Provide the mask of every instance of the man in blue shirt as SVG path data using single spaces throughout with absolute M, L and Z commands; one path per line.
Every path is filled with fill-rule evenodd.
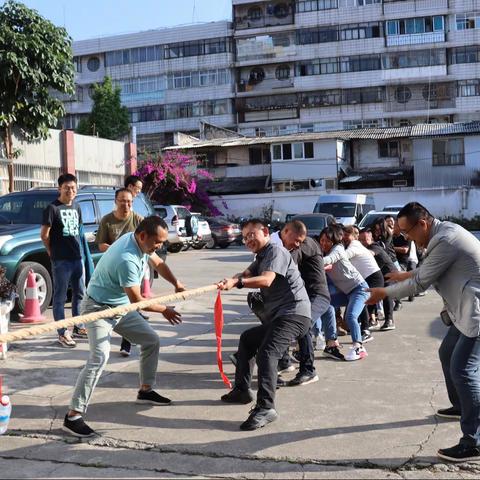
M 145 319 L 137 310 L 127 314 L 103 319 L 87 324 L 90 352 L 88 362 L 79 375 L 70 405 L 70 409 L 65 417 L 63 429 L 78 437 L 89 437 L 96 434 L 84 421 L 82 416 L 86 411 L 95 387 L 108 360 L 110 349 L 110 339 L 113 330 L 133 343 L 140 345 L 141 352 L 140 365 L 140 387 L 136 403 L 159 405 L 166 405 L 172 403 L 169 399 L 161 396 L 153 390 L 158 362 L 160 340 L 157 334 Z M 168 227 L 164 220 L 157 216 L 150 216 L 143 219 L 134 232 L 125 234 L 111 245 L 100 260 L 91 279 L 85 296 L 81 305 L 82 314 L 105 310 L 109 308 L 138 302 L 144 300 L 140 290 L 144 268 L 150 257 L 168 238 Z M 173 308 L 158 304 L 144 310 L 160 313 L 173 325 L 181 323 L 180 315 Z

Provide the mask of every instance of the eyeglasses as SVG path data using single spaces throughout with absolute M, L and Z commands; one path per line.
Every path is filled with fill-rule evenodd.
M 406 230 L 402 230 L 400 231 L 404 236 L 408 236 L 411 231 L 417 226 L 418 222 L 418 220 L 417 220 L 412 227 L 405 231 Z
M 245 236 L 242 237 L 242 242 L 245 243 L 249 240 L 255 238 L 257 230 L 247 233 Z

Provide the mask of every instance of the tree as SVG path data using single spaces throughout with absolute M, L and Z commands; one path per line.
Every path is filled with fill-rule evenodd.
M 174 150 L 166 152 L 163 156 L 149 157 L 142 164 L 136 173 L 141 178 L 144 185 L 143 189 L 146 195 L 156 203 L 165 204 L 178 204 L 185 205 L 193 211 L 199 211 L 209 213 L 213 215 L 220 215 L 221 213 L 213 204 L 205 190 L 199 184 L 199 180 L 213 180 L 213 176 L 207 171 L 200 169 L 196 169 L 196 160 L 191 156 Z
M 10 193 L 14 188 L 14 158 L 20 153 L 13 148 L 13 130 L 18 131 L 27 141 L 35 139 L 46 139 L 49 135 L 49 128 L 56 126 L 65 113 L 62 101 L 54 96 L 59 94 L 74 94 L 74 73 L 72 47 L 72 41 L 65 29 L 54 25 L 37 12 L 16 1 L 9 0 L 0 9 L 0 133 L 4 142 L 8 161 L 9 187 Z
M 89 116 L 81 121 L 76 129 L 77 133 L 89 135 L 97 135 L 100 137 L 115 140 L 121 138 L 129 132 L 129 116 L 127 108 L 121 105 L 120 87 L 114 87 L 110 77 L 106 76 L 102 84 L 95 84 L 92 97 L 93 101 L 93 107 Z

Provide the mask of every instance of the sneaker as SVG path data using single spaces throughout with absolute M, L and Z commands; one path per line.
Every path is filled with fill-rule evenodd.
M 304 374 L 298 373 L 295 377 L 286 384 L 289 386 L 296 386 L 305 385 L 316 382 L 319 380 L 319 376 L 314 373 L 309 374 L 307 373 Z
M 152 390 L 148 391 L 139 391 L 137 397 L 137 398 L 135 403 L 140 404 L 162 405 L 169 405 L 173 402 L 169 399 L 160 395 Z
M 362 332 L 362 343 L 366 343 L 372 341 L 374 338 L 371 334 L 369 330 L 366 330 Z
M 66 413 L 62 429 L 67 432 L 77 437 L 84 438 L 91 437 L 97 435 L 95 431 L 90 428 L 84 421 L 80 415 L 73 417 L 69 417 Z
M 421 297 L 426 296 L 427 292 L 425 291 L 423 292 L 421 292 L 415 295 L 417 297 Z
M 254 399 L 253 392 L 249 389 L 245 391 L 235 387 L 229 392 L 221 396 L 221 400 L 226 403 L 245 404 L 251 403 Z
M 276 410 L 272 408 L 263 408 L 256 406 L 250 411 L 250 414 L 246 421 L 240 425 L 240 429 L 246 431 L 250 431 L 258 429 L 263 427 L 269 423 L 275 421 L 278 417 Z
M 354 347 L 353 345 L 349 350 L 347 354 L 345 356 L 345 360 L 348 361 L 353 361 L 360 360 L 368 356 L 366 349 L 362 346 Z
M 396 302 L 395 300 L 395 302 L 393 310 L 396 311 L 400 310 L 403 307 L 402 302 L 397 300 Z
M 229 358 L 231 362 L 235 367 L 237 366 L 238 358 L 238 352 L 232 353 L 234 354 L 229 355 Z
M 120 354 L 124 357 L 129 357 L 131 353 L 131 344 L 126 339 L 122 338 L 122 340 L 120 348 Z
M 338 346 L 326 346 L 324 350 L 323 351 L 323 356 L 326 357 L 332 358 L 338 360 L 345 360 L 345 358 L 343 354 L 339 350 Z
M 459 444 L 449 448 L 443 449 L 439 449 L 437 453 L 439 457 L 449 461 L 456 462 L 476 461 L 480 460 L 480 447 L 469 446 L 467 445 Z
M 88 338 L 88 336 L 86 328 L 80 328 L 74 327 L 72 337 L 78 338 L 82 338 L 84 339 Z
M 76 347 L 76 343 L 72 338 L 69 332 L 67 330 L 64 335 L 60 335 L 59 334 L 58 341 L 63 347 L 68 348 L 74 348 Z
M 395 325 L 393 320 L 388 318 L 380 328 L 381 331 L 395 330 Z
M 281 375 L 278 375 L 277 378 L 277 384 L 276 389 L 287 386 L 288 382 L 288 381 L 284 379 Z
M 301 359 L 301 355 L 299 350 L 294 350 L 291 355 L 291 357 L 293 357 L 297 363 L 300 363 Z
M 295 370 L 295 366 L 291 364 L 287 366 L 283 366 L 279 365 L 278 369 L 278 373 L 281 374 L 291 372 Z
M 460 420 L 461 416 L 461 412 L 457 409 L 454 407 L 448 407 L 450 408 L 441 409 L 437 410 L 436 414 L 434 414 L 438 417 L 453 419 L 457 419 Z
M 325 338 L 321 333 L 320 335 L 313 337 L 312 340 L 314 350 L 319 351 L 323 350 L 324 349 L 326 345 Z

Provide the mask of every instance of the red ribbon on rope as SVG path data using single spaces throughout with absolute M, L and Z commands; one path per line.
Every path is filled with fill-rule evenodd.
M 222 353 L 222 332 L 224 323 L 223 308 L 220 291 L 218 291 L 217 296 L 215 303 L 214 310 L 214 317 L 215 329 L 217 345 L 217 362 L 220 373 L 222 379 L 224 384 L 230 388 L 233 388 L 230 381 L 225 374 L 223 370 Z

